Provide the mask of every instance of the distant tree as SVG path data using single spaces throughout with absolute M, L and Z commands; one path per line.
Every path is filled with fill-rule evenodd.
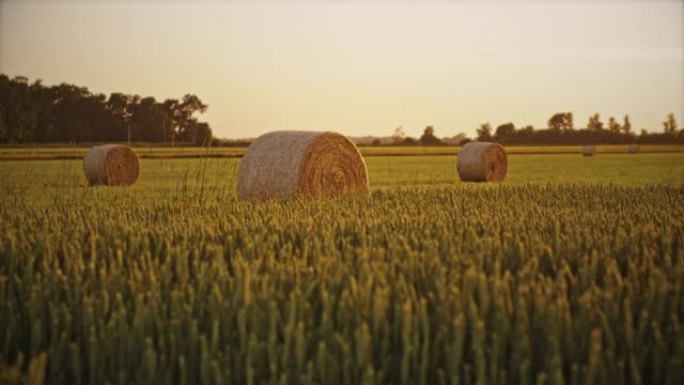
M 442 138 L 442 143 L 449 144 L 458 144 L 462 142 L 463 140 L 467 139 L 467 135 L 464 133 L 459 133 L 451 137 L 448 137 Z
M 175 99 L 167 99 L 163 102 L 164 116 L 165 114 L 164 125 L 164 142 L 170 141 L 173 143 L 175 140 L 176 133 L 178 132 L 179 128 L 182 124 L 182 117 L 179 111 L 180 109 L 180 104 L 179 100 Z
M 619 123 L 617 122 L 615 118 L 611 116 L 609 119 L 608 124 L 608 128 L 611 132 L 618 133 L 621 131 L 621 127 Z
M 452 138 L 457 140 L 459 143 L 465 140 L 469 139 L 467 135 L 466 134 L 461 132 L 457 134 L 453 137 Z
M 53 130 L 53 137 L 49 140 L 63 142 L 73 142 L 78 141 L 91 140 L 91 134 L 94 129 L 98 129 L 89 124 L 86 111 L 92 109 L 88 106 L 92 101 L 92 94 L 84 87 L 80 87 L 66 83 L 62 83 L 49 89 L 47 97 L 51 100 L 52 106 L 50 107 L 49 116 L 46 120 L 54 125 Z
M 552 130 L 559 131 L 561 130 L 563 122 L 563 118 L 564 114 L 558 113 L 556 113 L 549 119 L 547 123 L 547 127 Z
M 379 138 L 375 138 L 371 143 L 371 145 L 375 146 L 379 146 L 381 144 L 381 140 Z
M 667 120 L 663 122 L 664 130 L 665 134 L 675 134 L 677 130 L 677 124 L 673 113 L 669 113 L 671 114 L 668 114 Z
M 139 103 L 132 105 L 131 128 L 133 141 L 151 141 L 159 142 L 163 141 L 164 120 L 163 111 L 153 96 L 140 99 Z
M 109 112 L 106 108 L 105 102 L 107 98 L 104 94 L 96 94 L 91 95 L 81 102 L 82 106 L 83 106 L 81 112 L 84 117 L 84 125 L 83 130 L 79 136 L 79 140 L 90 141 L 107 141 L 108 139 L 107 125 L 110 118 Z
M 194 113 L 197 112 L 204 113 L 208 106 L 203 103 L 196 95 L 190 94 L 185 94 L 177 107 L 177 112 L 180 123 L 178 129 L 178 136 L 181 140 L 188 141 L 193 141 L 194 129 L 197 127 L 194 127 L 192 119 Z
M 13 78 L 13 81 L 18 84 L 21 84 L 28 85 L 28 78 L 24 76 L 18 75 Z
M 515 131 L 508 139 L 507 137 L 506 143 L 511 144 L 515 143 L 520 144 L 524 143 L 528 144 L 535 143 L 536 139 L 537 131 L 536 133 L 533 126 L 528 124 L 524 127 Z
M 625 115 L 622 127 L 622 132 L 626 135 L 630 135 L 631 133 L 631 127 L 632 129 L 631 123 L 629 117 L 629 115 Z
M 3 117 L 4 113 L 2 105 L 0 105 L 0 143 L 5 142 L 5 138 L 7 134 L 7 129 L 5 125 L 4 119 Z
M 509 123 L 502 124 L 497 127 L 495 133 L 494 137 L 498 140 L 502 140 L 507 138 L 507 137 L 515 134 L 515 127 L 513 123 L 509 121 Z
M 398 144 L 402 142 L 406 136 L 402 126 L 398 126 L 394 131 L 392 135 L 392 137 L 393 143 Z
M 17 76 L 12 79 L 4 78 L 2 82 L 2 90 L 0 90 L 0 105 L 3 105 L 3 125 L 6 132 L 4 133 L 5 141 L 19 143 L 33 140 L 35 130 L 38 124 L 38 111 L 33 101 L 31 88 L 26 77 L 21 76 Z
M 552 116 L 548 121 L 548 128 L 554 130 L 558 131 L 563 130 L 573 130 L 573 114 L 570 112 L 566 112 L 564 113 L 557 113 Z
M 423 135 L 421 136 L 419 140 L 421 144 L 426 145 L 434 145 L 441 144 L 441 140 L 435 136 L 435 131 L 433 127 L 434 126 L 427 126 L 424 131 Z
M 590 116 L 588 121 L 587 128 L 590 131 L 601 131 L 603 128 L 603 124 L 600 120 L 600 114 L 596 113 L 591 116 Z
M 0 143 L 4 143 L 9 141 L 8 138 L 9 132 L 6 121 L 7 120 L 8 110 L 11 107 L 9 103 L 9 95 L 11 91 L 12 85 L 9 77 L 3 74 L 0 74 Z
M 105 104 L 105 108 L 110 112 L 110 120 L 108 126 L 108 135 L 111 141 L 130 141 L 130 119 L 131 113 L 130 106 L 133 101 L 131 96 L 120 93 L 111 93 Z
M 409 136 L 406 136 L 402 142 L 402 144 L 407 145 L 414 145 L 418 143 L 418 142 L 416 139 Z
M 209 125 L 205 122 L 195 123 L 195 132 L 193 140 L 193 144 L 197 146 L 207 146 L 211 144 L 212 138 L 212 131 Z
M 183 140 L 190 142 L 197 140 L 203 141 L 210 136 L 211 129 L 208 124 L 197 122 L 192 115 L 196 112 L 204 112 L 207 107 L 197 96 L 190 94 L 185 95 L 182 100 L 168 99 L 163 103 L 159 103 L 152 97 L 143 97 L 114 93 L 108 97 L 103 94 L 92 94 L 87 88 L 64 83 L 46 88 L 38 78 L 31 84 L 25 76 L 18 76 L 11 79 L 4 74 L 0 74 L 0 143 L 50 142 L 115 141 L 134 140 L 156 142 L 173 141 L 177 133 L 183 134 Z
M 490 141 L 492 138 L 492 129 L 490 123 L 482 123 L 478 129 L 476 129 L 477 139 L 479 141 Z

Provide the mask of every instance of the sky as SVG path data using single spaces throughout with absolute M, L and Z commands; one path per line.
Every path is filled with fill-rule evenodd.
M 118 0 L 74 1 L 0 0 L 0 73 L 43 80 L 44 85 L 68 83 L 84 86 L 95 93 L 121 92 L 155 97 L 159 101 L 193 92 L 210 107 L 199 119 L 209 122 L 216 136 L 223 138 L 248 138 L 273 130 L 331 130 L 354 136 L 388 136 L 400 125 L 408 135 L 418 137 L 429 124 L 440 138 L 464 133 L 472 137 L 481 123 L 489 122 L 494 127 L 505 122 L 542 128 L 553 113 L 573 111 L 576 127 L 585 127 L 590 114 L 600 113 L 603 121 L 629 113 L 633 128 L 659 132 L 668 113 L 674 113 L 681 127 L 684 122 L 684 1 L 480 1 L 295 1 L 267 2 L 151 0 L 145 1 Z

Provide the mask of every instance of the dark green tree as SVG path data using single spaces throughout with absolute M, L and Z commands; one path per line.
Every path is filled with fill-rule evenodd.
M 673 113 L 669 113 L 671 114 L 668 114 L 667 120 L 663 122 L 664 129 L 664 133 L 672 135 L 676 134 L 677 128 L 677 123 L 676 121 Z
M 515 125 L 511 122 L 502 124 L 497 127 L 495 132 L 494 137 L 497 141 L 505 141 L 513 136 L 516 132 Z
M 182 100 L 168 99 L 159 104 L 153 97 L 142 98 L 136 95 L 128 95 L 121 93 L 113 93 L 108 97 L 102 94 L 93 94 L 86 88 L 64 83 L 49 87 L 44 86 L 39 78 L 31 84 L 25 76 L 17 76 L 11 79 L 6 75 L 0 73 L 0 143 L 51 142 L 94 142 L 136 140 L 140 141 L 161 142 L 174 141 L 179 133 L 185 142 L 205 141 L 211 130 L 208 124 L 197 121 L 192 115 L 196 112 L 204 112 L 207 107 L 196 95 L 186 94 Z
M 631 130 L 632 128 L 630 120 L 629 115 L 625 115 L 624 118 L 624 120 L 622 126 L 622 132 L 626 135 L 631 135 Z
M 603 124 L 600 120 L 600 116 L 597 112 L 595 114 L 589 117 L 589 120 L 587 125 L 587 129 L 590 131 L 601 131 L 603 128 Z
M 612 117 L 609 117 L 608 125 L 608 129 L 612 132 L 614 133 L 618 133 L 621 131 L 621 127 L 619 123 L 617 122 L 615 118 L 611 116 Z
M 189 94 L 184 95 L 177 108 L 177 112 L 179 121 L 177 136 L 184 141 L 193 141 L 195 127 L 192 121 L 193 114 L 196 112 L 204 113 L 208 107 L 195 95 Z
M 134 101 L 134 97 L 120 93 L 112 93 L 106 102 L 105 107 L 109 114 L 109 120 L 106 129 L 108 133 L 109 140 L 114 141 L 130 141 L 130 118 L 132 114 L 131 107 Z
M 435 131 L 433 126 L 427 126 L 419 140 L 420 143 L 424 145 L 436 145 L 441 144 L 441 140 L 435 136 Z
M 548 121 L 548 128 L 554 130 L 558 131 L 563 130 L 573 130 L 573 114 L 570 112 L 563 112 L 561 113 L 557 113 L 552 116 Z
M 482 123 L 478 129 L 476 129 L 477 140 L 480 141 L 488 141 L 492 140 L 492 129 L 490 123 Z
M 196 124 L 195 132 L 193 142 L 194 145 L 199 146 L 210 146 L 213 136 L 212 135 L 212 131 L 208 124 L 203 122 L 201 122 Z

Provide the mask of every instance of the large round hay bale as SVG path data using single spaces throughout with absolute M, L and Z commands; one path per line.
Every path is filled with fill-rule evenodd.
M 588 157 L 594 156 L 597 153 L 596 146 L 592 145 L 586 145 L 585 147 L 584 145 L 582 152 L 583 156 Z
M 507 171 L 507 156 L 503 147 L 497 143 L 485 142 L 469 142 L 462 147 L 458 155 L 457 166 L 459 176 L 461 180 L 473 182 L 497 182 L 503 180 Z
M 640 149 L 638 144 L 632 144 L 628 146 L 628 154 L 634 154 L 638 153 Z
M 83 164 L 86 178 L 91 185 L 131 185 L 137 181 L 139 174 L 139 161 L 135 152 L 127 146 L 115 144 L 108 144 L 93 147 L 86 153 Z
M 254 198 L 263 200 L 298 195 L 310 196 L 314 195 L 335 196 L 347 193 L 368 193 L 368 177 L 366 165 L 362 156 L 353 142 L 341 134 L 330 132 L 277 131 L 261 135 L 249 146 L 240 166 L 237 185 L 239 198 L 244 199 Z

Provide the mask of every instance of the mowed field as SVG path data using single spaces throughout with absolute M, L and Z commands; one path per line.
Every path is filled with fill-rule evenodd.
M 679 384 L 684 376 L 684 153 L 600 154 L 589 159 L 576 154 L 510 154 L 508 175 L 502 184 L 476 184 L 459 182 L 454 155 L 366 157 L 371 186 L 370 196 L 335 199 L 296 199 L 258 203 L 236 200 L 236 177 L 240 159 L 222 158 L 176 159 L 142 159 L 140 181 L 131 187 L 89 187 L 79 160 L 3 161 L 0 165 L 0 383 L 105 384 Z
M 165 158 L 199 158 L 203 157 L 228 158 L 238 158 L 243 156 L 246 151 L 247 147 L 187 147 L 179 146 L 145 145 L 138 142 L 130 146 L 134 148 L 139 157 L 152 159 Z M 60 159 L 81 159 L 88 150 L 88 146 L 75 147 L 62 145 L 39 145 L 34 147 L 28 146 L 0 148 L 0 160 L 37 160 Z M 359 149 L 363 156 L 404 156 L 457 155 L 460 151 L 461 146 L 360 146 Z M 508 154 L 581 154 L 583 146 L 571 145 L 543 146 L 531 146 L 518 145 L 505 147 Z M 639 153 L 684 153 L 684 145 L 639 145 Z M 629 145 L 596 145 L 598 152 L 604 154 L 624 154 L 628 152 Z

